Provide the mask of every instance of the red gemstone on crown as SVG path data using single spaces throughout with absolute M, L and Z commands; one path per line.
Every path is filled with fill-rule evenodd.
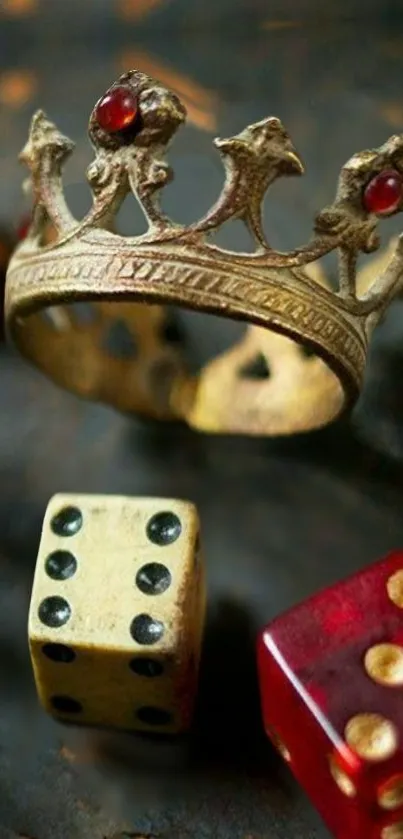
M 95 117 L 100 127 L 107 132 L 112 133 L 119 132 L 132 127 L 138 115 L 138 105 L 137 98 L 133 92 L 127 87 L 123 86 L 116 86 L 108 91 L 99 101 L 95 109 Z
M 398 209 L 403 197 L 403 180 L 401 175 L 395 170 L 392 169 L 381 172 L 373 177 L 366 186 L 363 197 L 364 206 L 367 212 L 374 213 L 378 215 L 385 215 L 393 213 Z
M 17 237 L 18 241 L 22 241 L 27 237 L 29 229 L 31 225 L 32 219 L 30 215 L 26 215 L 21 219 L 17 229 Z

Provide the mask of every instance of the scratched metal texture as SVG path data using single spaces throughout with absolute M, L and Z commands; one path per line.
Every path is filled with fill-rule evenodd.
M 363 397 L 351 420 L 314 434 L 283 441 L 200 436 L 181 427 L 141 424 L 98 405 L 85 403 L 61 391 L 7 349 L 0 349 L 0 839 L 102 839 L 133 834 L 169 839 L 325 839 L 329 835 L 314 810 L 266 742 L 261 727 L 254 655 L 255 631 L 279 612 L 403 543 L 403 338 L 402 303 L 396 303 L 377 334 Z M 40 104 L 78 146 L 66 174 L 67 192 L 76 213 L 89 203 L 82 173 L 90 158 L 84 127 L 92 104 L 111 80 L 131 63 L 153 71 L 185 93 L 192 124 L 183 131 L 170 155 L 178 175 L 167 196 L 166 207 L 177 219 L 192 220 L 212 202 L 222 181 L 221 167 L 210 142 L 215 134 L 228 135 L 270 112 L 282 117 L 307 165 L 304 179 L 276 184 L 266 208 L 273 243 L 286 248 L 308 238 L 313 214 L 332 197 L 338 170 L 352 152 L 378 143 L 403 127 L 403 37 L 398 24 L 400 3 L 367 1 L 365 22 L 358 20 L 362 2 L 337 3 L 337 11 L 315 14 L 324 4 L 280 2 L 166 2 L 134 3 L 4 0 L 0 9 L 0 223 L 15 224 L 24 209 L 16 154 L 23 144 L 31 111 Z M 57 491 L 101 492 L 174 496 L 192 499 L 200 508 L 208 573 L 208 618 L 196 721 L 191 737 L 168 742 L 64 727 L 46 718 L 36 703 L 27 651 L 26 619 L 42 516 L 49 497 Z M 197 363 L 229 344 L 242 327 L 228 322 L 183 314 L 190 349 Z M 220 239 L 230 247 L 244 244 L 238 229 L 231 229 Z M 128 230 L 136 210 L 129 204 L 121 220 Z M 88 592 L 89 609 L 97 592 Z

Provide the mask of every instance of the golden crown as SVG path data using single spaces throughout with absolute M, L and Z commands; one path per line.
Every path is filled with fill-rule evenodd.
M 91 209 L 80 222 L 72 216 L 64 197 L 60 172 L 74 145 L 39 111 L 33 116 L 29 139 L 20 157 L 30 170 L 34 209 L 29 233 L 13 255 L 9 268 L 6 291 L 6 315 L 10 332 L 22 352 L 60 384 L 87 397 L 108 401 L 121 409 L 164 417 L 179 417 L 204 430 L 258 433 L 283 433 L 321 426 L 357 397 L 363 379 L 369 336 L 391 298 L 398 292 L 403 268 L 403 244 L 400 238 L 382 271 L 374 272 L 363 294 L 357 286 L 357 258 L 379 248 L 378 217 L 390 216 L 403 208 L 403 136 L 393 136 L 380 148 L 355 154 L 341 170 L 335 200 L 316 216 L 312 240 L 287 254 L 275 251 L 267 241 L 262 222 L 262 203 L 268 187 L 279 177 L 303 173 L 303 163 L 280 120 L 271 116 L 246 128 L 234 137 L 214 140 L 225 167 L 225 183 L 217 201 L 202 219 L 187 227 L 173 222 L 160 209 L 159 196 L 173 173 L 163 157 L 167 147 L 186 114 L 178 97 L 143 72 L 131 71 L 123 75 L 96 104 L 89 121 L 89 135 L 96 154 L 86 173 L 93 197 Z M 200 377 L 187 375 L 178 347 L 165 347 L 160 328 L 165 316 L 160 304 L 172 304 L 247 321 L 252 325 L 238 347 L 209 364 Z M 140 343 L 140 360 L 107 357 L 99 339 L 107 323 L 122 319 Z M 230 252 L 208 241 L 208 235 L 232 219 L 242 219 L 253 237 L 256 249 L 250 253 Z M 135 195 L 149 225 L 144 235 L 120 236 L 114 229 L 116 213 L 130 191 Z M 305 268 L 332 250 L 338 249 L 339 281 L 335 292 Z M 91 302 L 97 317 L 90 323 L 79 323 L 68 303 Z M 149 376 L 144 372 L 147 353 L 155 363 Z M 302 355 L 300 346 L 314 353 Z

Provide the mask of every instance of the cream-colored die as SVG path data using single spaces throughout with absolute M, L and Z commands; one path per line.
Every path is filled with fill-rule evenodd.
M 89 724 L 151 731 L 178 732 L 189 727 L 195 695 L 205 607 L 204 578 L 199 545 L 199 521 L 195 506 L 184 501 L 99 495 L 58 495 L 52 498 L 46 511 L 33 587 L 29 619 L 30 649 L 38 694 L 46 710 L 61 719 Z

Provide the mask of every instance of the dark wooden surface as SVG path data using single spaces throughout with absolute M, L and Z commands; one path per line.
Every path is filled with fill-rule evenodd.
M 255 631 L 282 610 L 322 587 L 377 559 L 390 548 L 403 546 L 403 346 L 402 303 L 397 303 L 377 334 L 364 394 L 352 420 L 311 435 L 283 441 L 201 437 L 181 427 L 144 425 L 61 392 L 7 348 L 0 351 L 0 839 L 108 839 L 123 831 L 171 839 L 322 839 L 328 835 L 321 821 L 266 742 L 261 728 L 254 656 Z M 178 173 L 166 204 L 177 218 L 192 219 L 212 202 L 221 179 L 221 168 L 211 148 L 212 134 L 235 132 L 249 121 L 276 112 L 286 123 L 308 167 L 304 180 L 276 185 L 268 212 L 274 243 L 287 247 L 308 237 L 313 212 L 331 199 L 339 167 L 353 151 L 376 144 L 403 127 L 402 96 L 403 44 L 396 4 L 384 4 L 385 20 L 375 20 L 376 3 L 369 4 L 371 21 L 307 25 L 287 2 L 288 23 L 278 22 L 278 8 L 250 2 L 222 5 L 225 25 L 197 30 L 180 12 L 192 6 L 195 22 L 202 8 L 217 16 L 218 2 L 155 4 L 153 15 L 122 21 L 131 4 L 93 3 L 86 3 L 33 3 L 30 15 L 16 15 L 21 3 L 8 4 L 9 13 L 0 17 L 0 220 L 15 223 L 23 209 L 16 153 L 23 144 L 31 110 L 40 104 L 79 145 L 67 173 L 68 193 L 75 211 L 83 210 L 87 201 L 82 172 L 90 156 L 85 138 L 86 117 L 95 99 L 122 68 L 135 61 L 192 90 L 193 124 L 184 132 L 171 156 Z M 65 728 L 47 719 L 36 704 L 27 651 L 26 619 L 42 516 L 49 497 L 58 490 L 177 496 L 194 500 L 201 510 L 209 584 L 209 608 L 196 724 L 190 739 L 168 742 Z M 198 362 L 228 343 L 241 327 L 216 320 L 183 315 L 190 345 Z M 221 240 L 236 246 L 236 230 Z M 253 8 L 247 28 L 242 13 Z M 312 21 L 316 4 L 306 4 Z M 89 609 L 97 592 L 88 592 Z M 129 223 L 131 209 L 127 209 L 123 224 Z

